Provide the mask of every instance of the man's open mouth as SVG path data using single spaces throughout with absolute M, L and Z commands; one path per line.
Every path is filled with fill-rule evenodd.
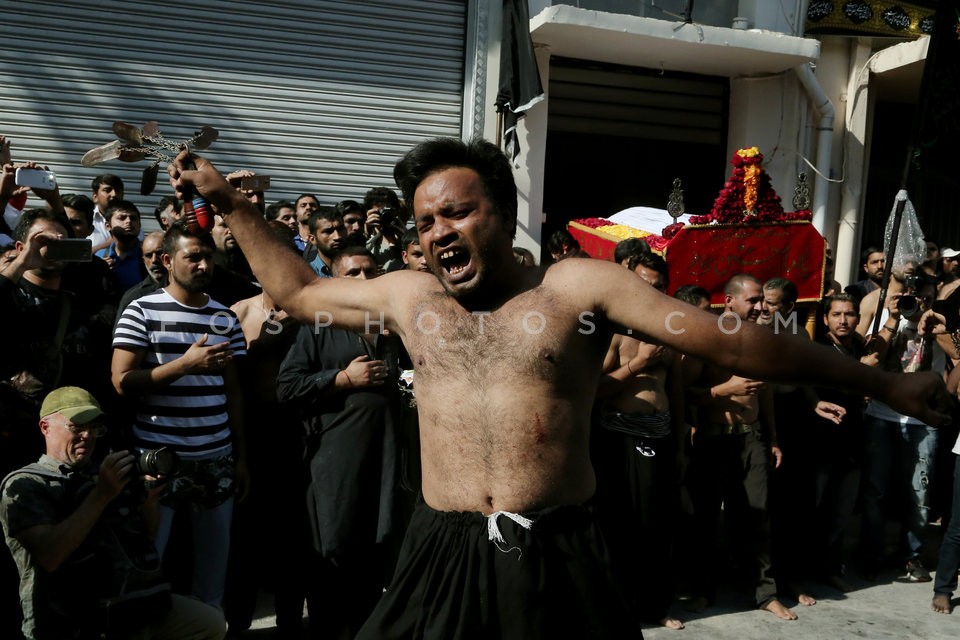
M 470 263 L 470 253 L 460 248 L 455 247 L 442 251 L 439 256 L 440 267 L 452 276 L 456 276 L 464 272 Z

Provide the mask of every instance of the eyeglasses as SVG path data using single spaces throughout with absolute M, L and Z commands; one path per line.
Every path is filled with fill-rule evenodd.
M 106 434 L 107 430 L 107 427 L 98 423 L 90 423 L 82 425 L 77 425 L 65 422 L 59 422 L 59 424 L 75 436 L 79 436 L 86 432 L 89 436 L 96 437 L 100 437 Z

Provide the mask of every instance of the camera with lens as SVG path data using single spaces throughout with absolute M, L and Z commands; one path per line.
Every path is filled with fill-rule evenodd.
M 380 223 L 381 227 L 394 226 L 399 226 L 399 209 L 391 207 L 384 207 L 378 210 L 378 214 L 380 218 Z
M 161 447 L 156 449 L 135 450 L 131 452 L 136 458 L 136 468 L 138 473 L 142 475 L 157 477 L 158 476 L 170 476 L 175 473 L 180 459 L 174 451 L 168 447 Z
M 919 284 L 919 280 L 917 276 L 909 276 L 905 279 L 904 286 L 904 292 L 897 301 L 897 308 L 901 315 L 905 317 L 910 317 L 916 315 L 920 310 L 920 300 L 916 293 Z

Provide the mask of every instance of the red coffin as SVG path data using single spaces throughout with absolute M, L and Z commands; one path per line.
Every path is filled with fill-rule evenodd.
M 668 291 L 671 295 L 679 286 L 697 284 L 711 292 L 711 304 L 722 305 L 724 301 L 723 288 L 731 276 L 745 272 L 763 281 L 779 276 L 786 278 L 797 285 L 800 302 L 820 300 L 823 289 L 826 242 L 809 221 L 788 222 L 724 225 L 685 226 L 670 241 L 664 253 L 670 271 L 670 285 Z M 619 238 L 595 230 L 572 221 L 567 229 L 581 243 L 581 248 L 595 258 L 612 260 L 614 248 Z

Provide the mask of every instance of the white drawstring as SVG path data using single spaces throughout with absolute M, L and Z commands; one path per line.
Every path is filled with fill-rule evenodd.
M 518 547 L 503 548 L 506 542 L 497 524 L 497 518 L 501 515 L 505 516 L 512 520 L 525 529 L 530 530 L 533 524 L 533 521 L 521 515 L 515 513 L 504 511 L 498 511 L 484 517 L 487 517 L 488 540 L 493 542 L 501 552 L 508 553 L 513 550 L 519 551 L 518 561 L 522 555 L 522 549 Z

